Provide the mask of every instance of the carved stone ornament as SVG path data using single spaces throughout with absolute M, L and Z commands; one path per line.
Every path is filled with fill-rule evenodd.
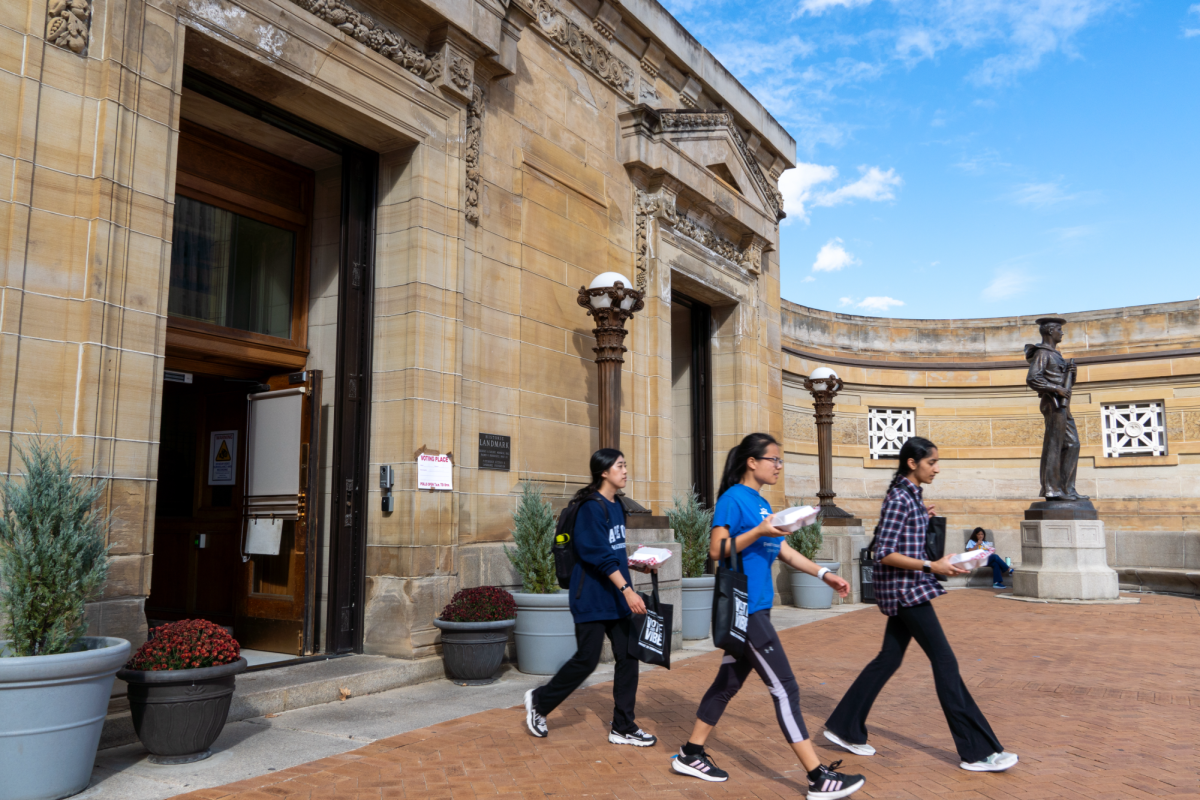
M 51 0 L 48 10 L 46 33 L 46 39 L 54 45 L 85 57 L 88 48 L 90 23 L 92 8 L 89 0 Z
M 467 109 L 465 148 L 466 181 L 465 188 L 465 216 L 468 221 L 477 225 L 479 221 L 479 187 L 481 179 L 480 164 L 482 121 L 484 98 L 482 90 L 479 86 L 475 86 L 472 93 L 472 100 Z
M 778 221 L 785 217 L 782 195 L 774 184 L 763 173 L 761 166 L 751 152 L 737 129 L 731 114 L 724 112 L 701 111 L 697 112 L 675 111 L 658 113 L 662 130 L 695 130 L 725 127 L 729 132 L 745 161 L 750 168 L 749 171 L 762 191 Z
M 450 68 L 450 78 L 453 84 L 464 92 L 471 83 L 471 71 L 470 66 L 465 59 L 456 56 L 452 58 Z
M 341 0 L 293 0 L 296 4 L 364 44 L 420 78 L 432 82 L 441 75 L 443 67 L 440 54 L 427 54 L 398 34 L 383 27 L 369 15 L 351 7 Z
M 636 75 L 633 69 L 611 54 L 605 45 L 585 32 L 582 28 L 557 9 L 547 0 L 515 0 L 536 18 L 538 28 L 551 40 L 562 47 L 583 66 L 629 99 L 635 98 Z
M 677 213 L 673 200 L 660 195 L 648 193 L 635 188 L 635 265 L 636 269 L 635 284 L 638 289 L 644 291 L 648 278 L 649 260 L 651 256 L 649 222 L 652 217 L 659 217 L 669 224 L 676 232 L 694 241 L 726 259 L 750 271 L 758 272 L 757 259 L 761 253 L 761 248 L 752 247 L 740 248 L 732 242 L 700 225 L 685 216 Z

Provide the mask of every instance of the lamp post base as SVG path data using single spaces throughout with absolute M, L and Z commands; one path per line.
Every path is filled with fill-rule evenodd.
M 819 505 L 819 517 L 823 527 L 855 527 L 863 524 L 861 519 L 835 505 Z

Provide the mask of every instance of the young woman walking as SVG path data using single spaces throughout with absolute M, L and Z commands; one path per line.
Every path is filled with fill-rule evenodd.
M 926 530 L 934 509 L 922 502 L 922 486 L 931 483 L 939 472 L 937 447 L 927 439 L 913 436 L 902 447 L 899 456 L 900 465 L 883 502 L 875 554 L 874 587 L 877 606 L 888 617 L 882 650 L 857 678 L 826 723 L 825 738 L 855 754 L 870 756 L 876 752 L 867 742 L 866 719 L 877 696 L 901 664 L 909 641 L 915 639 L 931 662 L 936 691 L 964 770 L 1000 772 L 1018 763 L 1016 754 L 1006 753 L 960 677 L 957 661 L 930 602 L 945 591 L 933 574 L 951 576 L 967 572 L 949 562 L 950 553 L 934 563 L 925 559 Z
M 598 666 L 605 635 L 611 643 L 615 661 L 615 673 L 613 686 L 614 708 L 609 742 L 643 747 L 655 745 L 657 738 L 639 729 L 634 715 L 640 665 L 629 650 L 632 637 L 631 614 L 646 614 L 645 603 L 632 587 L 627 556 L 624 512 L 615 495 L 627 484 L 627 466 L 622 452 L 606 447 L 595 452 L 590 459 L 591 483 L 576 493 L 572 502 L 582 502 L 574 522 L 573 539 L 577 562 L 570 580 L 570 607 L 575 625 L 577 651 L 546 685 L 525 693 L 526 724 L 530 732 L 541 739 L 549 735 L 546 719 Z
M 730 546 L 736 547 L 747 578 L 749 601 L 748 642 L 740 659 L 726 654 L 714 681 L 701 701 L 692 735 L 672 762 L 673 771 L 708 781 L 727 781 L 728 773 L 718 768 L 703 746 L 727 706 L 753 669 L 770 689 L 779 726 L 807 772 L 808 800 L 833 800 L 849 796 L 864 785 L 864 777 L 835 772 L 841 761 L 822 766 L 809 739 L 799 705 L 799 690 L 786 655 L 769 617 L 774 595 L 771 567 L 777 557 L 793 568 L 822 579 L 844 598 L 850 589 L 847 582 L 825 568 L 821 568 L 785 544 L 785 534 L 768 524 L 772 509 L 758 492 L 765 485 L 776 485 L 783 463 L 778 442 L 768 434 L 756 433 L 746 437 L 728 455 L 715 508 L 709 555 L 718 560 L 723 545 L 727 555 Z

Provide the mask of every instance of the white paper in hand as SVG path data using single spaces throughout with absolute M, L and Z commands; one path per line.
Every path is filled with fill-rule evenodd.
M 633 554 L 628 557 L 628 562 L 651 567 L 655 567 L 661 564 L 671 557 L 671 551 L 663 548 L 655 548 L 642 546 Z
M 811 506 L 801 506 L 788 508 L 774 514 L 770 517 L 770 524 L 777 529 L 790 533 L 813 523 L 819 514 L 819 510 Z
M 995 551 L 983 548 L 978 549 L 952 555 L 948 562 L 953 565 L 962 565 L 978 561 L 984 561 Z

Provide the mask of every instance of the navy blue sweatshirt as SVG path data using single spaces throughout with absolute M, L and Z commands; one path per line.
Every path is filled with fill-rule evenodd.
M 570 607 L 575 623 L 620 619 L 631 614 L 627 603 L 608 576 L 614 571 L 619 569 L 626 582 L 631 583 L 626 551 L 625 518 L 621 503 L 606 500 L 597 492 L 580 507 L 575 521 L 573 538 L 577 560 L 570 582 Z

